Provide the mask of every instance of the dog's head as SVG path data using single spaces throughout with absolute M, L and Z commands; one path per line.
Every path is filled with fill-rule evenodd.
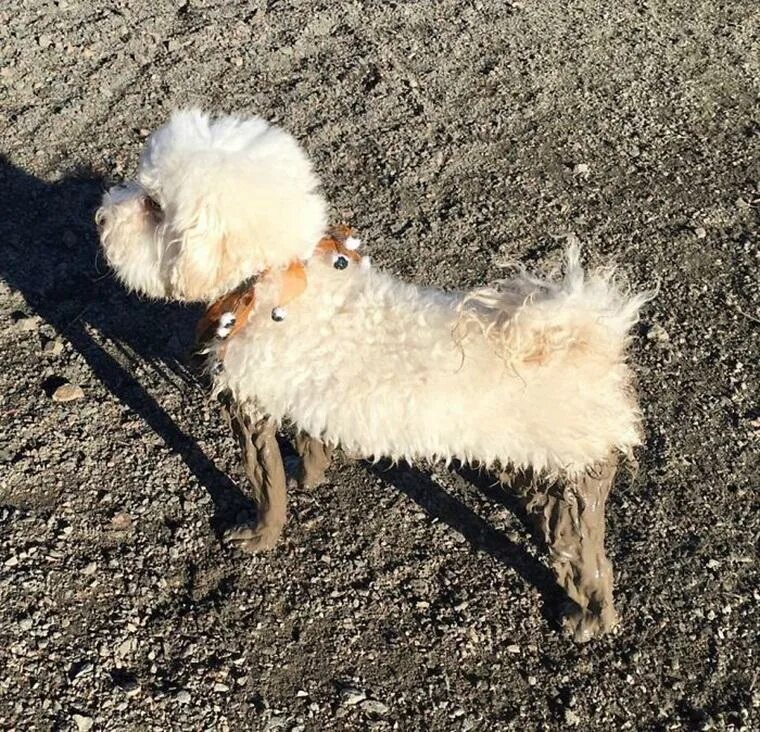
M 108 190 L 96 215 L 104 254 L 122 281 L 129 287 L 150 296 L 185 301 L 211 301 L 257 273 L 309 257 L 326 229 L 326 203 L 317 190 L 319 183 L 303 150 L 291 135 L 259 118 L 245 119 L 229 116 L 213 119 L 200 111 L 181 111 L 148 139 L 140 159 L 136 181 Z

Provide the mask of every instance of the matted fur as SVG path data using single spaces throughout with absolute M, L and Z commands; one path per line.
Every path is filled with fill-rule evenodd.
M 587 285 L 577 283 L 577 270 L 571 267 L 562 283 L 537 283 L 531 277 L 511 281 L 488 293 L 448 294 L 403 283 L 378 270 L 355 267 L 338 272 L 325 259 L 316 258 L 307 263 L 308 288 L 290 307 L 287 321 L 273 323 L 269 314 L 277 299 L 276 279 L 259 287 L 259 302 L 246 328 L 229 344 L 217 388 L 230 388 L 237 400 L 254 400 L 277 419 L 291 419 L 303 430 L 362 455 L 397 459 L 440 458 L 505 464 L 573 474 L 606 458 L 612 448 L 627 453 L 639 442 L 638 414 L 625 357 L 626 331 L 635 320 L 641 298 L 628 298 L 593 277 Z M 519 289 L 531 287 L 530 295 L 517 300 L 511 285 Z
M 293 138 L 257 120 L 223 119 L 213 122 L 196 111 L 176 116 L 150 139 L 141 161 L 137 184 L 108 193 L 99 215 L 105 254 L 127 285 L 153 296 L 210 301 L 259 272 L 272 269 L 257 286 L 257 304 L 246 326 L 228 343 L 216 390 L 229 389 L 238 403 L 252 402 L 277 420 L 291 419 L 301 430 L 366 457 L 463 459 L 489 465 L 498 463 L 574 475 L 606 459 L 612 449 L 627 453 L 640 441 L 638 413 L 625 356 L 628 333 L 646 297 L 625 295 L 605 272 L 584 277 L 576 248 L 569 248 L 564 278 L 537 279 L 523 272 L 492 287 L 465 293 L 446 293 L 405 283 L 376 269 L 355 266 L 336 271 L 328 257 L 311 255 L 324 228 L 324 203 L 315 191 L 316 180 Z M 308 287 L 288 308 L 288 319 L 275 323 L 270 316 L 279 296 L 279 269 L 294 258 L 306 259 Z M 162 212 L 155 216 L 142 202 L 146 194 L 160 201 Z

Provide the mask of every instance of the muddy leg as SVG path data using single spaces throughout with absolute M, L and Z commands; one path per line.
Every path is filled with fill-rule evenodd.
M 286 479 L 282 458 L 276 436 L 275 423 L 268 417 L 253 414 L 233 404 L 228 410 L 231 425 L 240 445 L 245 469 L 257 507 L 257 524 L 231 528 L 225 535 L 225 540 L 244 551 L 254 552 L 272 549 L 279 538 L 286 519 Z
M 605 523 L 605 504 L 616 473 L 616 461 L 611 458 L 609 462 L 599 467 L 593 472 L 568 482 L 555 484 L 533 496 L 527 507 L 536 515 L 550 553 L 552 568 L 559 582 L 574 605 L 564 619 L 564 627 L 577 642 L 585 642 L 610 630 L 618 623 L 618 617 L 613 604 L 613 571 L 604 549 Z
M 301 460 L 298 475 L 298 482 L 301 487 L 310 488 L 320 485 L 325 479 L 325 472 L 331 463 L 332 447 L 313 437 L 304 432 L 299 432 L 296 437 L 296 448 Z

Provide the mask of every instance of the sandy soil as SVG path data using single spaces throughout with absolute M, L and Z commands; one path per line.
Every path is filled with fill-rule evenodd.
M 0 728 L 24 730 L 276 730 L 606 730 L 757 729 L 760 724 L 757 564 L 760 312 L 758 284 L 758 14 L 751 0 L 532 1 L 286 2 L 16 0 L 0 5 L 0 403 Z M 568 643 L 555 627 L 558 603 L 540 551 L 511 496 L 442 468 L 381 470 L 339 459 L 322 489 L 292 494 L 285 540 L 270 556 L 240 557 L 221 545 L 217 531 L 246 505 L 235 447 L 216 409 L 181 367 L 197 312 L 138 300 L 122 291 L 97 260 L 92 212 L 107 181 L 130 175 L 145 135 L 178 105 L 259 113 L 290 128 L 312 153 L 338 217 L 358 226 L 377 264 L 417 282 L 462 288 L 496 277 L 505 257 L 543 268 L 556 264 L 567 236 L 577 236 L 591 265 L 615 260 L 634 287 L 661 287 L 631 344 L 646 418 L 647 443 L 635 476 L 622 475 L 610 501 L 608 546 L 616 568 L 622 628 L 612 637 L 581 647 Z M 84 397 L 63 404 L 51 397 L 64 382 L 81 387 Z

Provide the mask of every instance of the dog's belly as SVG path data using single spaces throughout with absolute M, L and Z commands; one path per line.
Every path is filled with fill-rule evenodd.
M 311 281 L 304 296 L 290 306 L 286 321 L 272 323 L 267 301 L 258 308 L 249 326 L 229 344 L 222 381 L 240 401 L 251 400 L 278 420 L 289 419 L 301 429 L 359 455 L 399 459 L 456 458 L 490 464 L 496 461 L 552 469 L 578 470 L 605 457 L 612 446 L 637 440 L 630 417 L 620 421 L 621 412 L 630 413 L 622 385 L 627 377 L 624 366 L 601 370 L 596 362 L 568 364 L 561 360 L 545 365 L 525 364 L 524 368 L 510 369 L 483 336 L 470 334 L 461 342 L 455 335 L 457 297 L 413 288 L 378 274 L 346 292 L 340 288 L 351 282 L 323 273 L 334 281 L 322 290 Z

